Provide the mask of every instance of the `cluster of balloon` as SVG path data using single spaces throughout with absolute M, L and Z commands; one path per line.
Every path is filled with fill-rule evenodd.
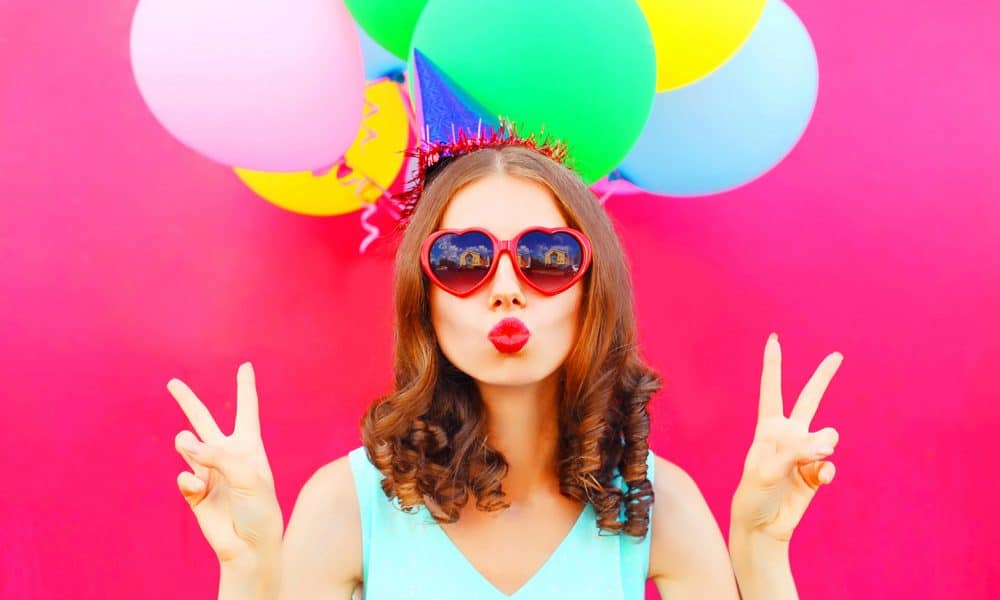
M 780 0 L 642 0 L 620 3 L 510 0 L 500 10 L 489 0 L 166 0 L 138 0 L 131 31 L 131 64 L 141 95 L 162 126 L 188 147 L 232 168 L 245 184 L 273 204 L 302 214 L 331 216 L 371 208 L 409 167 L 404 158 L 418 110 L 411 103 L 415 56 L 422 56 L 487 114 L 517 123 L 518 133 L 555 137 L 567 143 L 570 163 L 585 181 L 608 194 L 627 187 L 665 195 L 696 196 L 729 190 L 755 179 L 781 161 L 800 138 L 812 114 L 818 88 L 817 60 L 809 35 L 794 13 Z
M 701 196 L 728 191 L 755 180 L 781 162 L 800 139 L 813 114 L 818 90 L 818 66 L 815 50 L 807 30 L 791 9 L 780 0 L 639 0 L 655 35 L 658 59 L 658 93 L 648 122 L 636 143 L 617 169 L 623 178 L 648 191 L 671 196 Z
M 673 196 L 701 196 L 731 190 L 758 178 L 779 163 L 799 141 L 812 115 L 818 91 L 818 65 L 812 42 L 803 24 L 783 0 L 638 0 L 637 5 L 553 0 L 541 3 L 518 0 L 505 3 L 502 11 L 486 0 L 346 0 L 349 9 L 368 36 L 387 51 L 384 57 L 406 60 L 408 80 L 412 83 L 414 52 L 419 51 L 463 91 L 492 114 L 512 119 L 527 133 L 544 131 L 567 142 L 575 169 L 604 197 L 620 191 L 644 191 Z
M 218 163 L 256 170 L 283 172 L 320 169 L 337 162 L 354 139 L 363 119 L 365 91 L 361 50 L 353 20 L 343 4 L 326 0 L 295 0 L 293 9 L 283 0 L 139 0 L 133 17 L 130 40 L 131 65 L 140 93 L 154 116 L 176 139 Z
M 375 203 L 396 179 L 402 165 L 410 128 L 406 104 L 400 93 L 399 84 L 389 79 L 381 79 L 370 83 L 365 90 L 366 107 L 357 136 L 342 158 L 326 169 L 288 173 L 276 173 L 234 168 L 240 179 L 260 196 L 281 207 L 302 214 L 318 216 L 339 215 L 360 210 L 365 203 Z
M 305 215 L 330 216 L 364 209 L 363 225 L 369 232 L 361 251 L 379 232 L 365 223 L 375 203 L 398 178 L 409 141 L 412 119 L 401 82 L 404 65 L 382 49 L 361 31 L 342 1 L 297 0 L 290 6 L 285 0 L 139 0 L 131 26 L 130 53 L 133 73 L 144 102 L 163 127 L 183 144 L 214 161 L 233 168 L 240 180 L 264 199 L 284 209 Z

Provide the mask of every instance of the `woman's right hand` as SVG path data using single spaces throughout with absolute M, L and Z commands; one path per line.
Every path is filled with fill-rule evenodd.
M 237 375 L 237 410 L 234 432 L 228 436 L 224 435 L 207 409 L 187 385 L 175 378 L 167 382 L 167 388 L 183 410 L 197 435 L 188 430 L 180 431 L 175 438 L 175 447 L 194 472 L 184 471 L 178 475 L 177 484 L 189 504 L 206 539 L 222 563 L 259 567 L 262 553 L 269 553 L 280 547 L 284 526 L 280 506 L 277 500 L 273 478 L 264 449 L 260 431 L 257 396 L 253 368 L 248 361 L 239 367 Z

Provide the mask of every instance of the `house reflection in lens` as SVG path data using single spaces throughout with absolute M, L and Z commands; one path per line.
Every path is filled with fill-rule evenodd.
M 429 258 L 432 269 L 443 284 L 460 293 L 470 290 L 481 281 L 490 267 L 492 259 L 492 243 L 488 237 L 479 232 L 470 232 L 461 235 L 453 234 L 443 235 L 432 244 Z
M 489 258 L 482 255 L 482 253 L 475 250 L 468 250 L 463 252 L 459 256 L 459 268 L 489 267 Z
M 553 248 L 545 253 L 545 266 L 564 266 L 569 264 L 569 255 L 567 251 L 561 249 Z
M 543 289 L 552 290 L 559 288 L 569 281 L 580 269 L 583 258 L 583 250 L 579 242 L 571 234 L 559 232 L 551 234 L 539 231 L 526 233 L 519 241 L 517 252 L 521 269 L 533 283 Z

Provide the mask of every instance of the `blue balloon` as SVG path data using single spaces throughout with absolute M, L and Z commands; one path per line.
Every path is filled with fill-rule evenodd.
M 365 78 L 370 81 L 384 77 L 388 77 L 401 82 L 406 68 L 406 63 L 385 49 L 368 35 L 361 27 L 356 25 L 361 42 L 361 46 L 365 67 Z
M 758 178 L 779 163 L 799 141 L 812 115 L 818 93 L 818 67 L 816 53 L 806 28 L 791 9 L 781 0 L 769 0 L 756 27 L 741 49 L 728 61 L 703 79 L 676 90 L 657 94 L 651 115 L 640 137 L 618 168 L 624 178 L 647 191 L 674 196 L 698 196 L 728 191 Z

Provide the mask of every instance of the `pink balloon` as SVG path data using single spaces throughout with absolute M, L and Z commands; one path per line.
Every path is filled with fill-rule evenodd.
M 359 38 L 352 18 L 341 0 L 140 0 L 133 17 L 130 49 L 133 72 L 142 97 L 161 124 L 182 143 L 220 163 L 256 170 L 278 172 L 312 170 L 328 166 L 341 157 L 355 138 L 363 116 L 364 70 Z

